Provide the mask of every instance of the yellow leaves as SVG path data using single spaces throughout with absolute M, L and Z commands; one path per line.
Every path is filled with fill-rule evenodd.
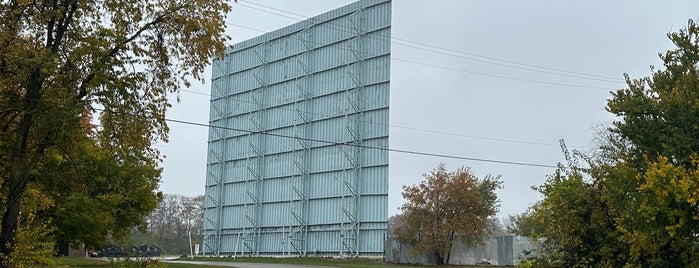
M 20 219 L 20 223 L 16 232 L 16 237 L 15 248 L 9 260 L 10 264 L 9 267 L 46 267 L 55 265 L 52 258 L 53 248 L 53 244 L 48 236 L 53 229 L 45 222 L 41 222 L 33 213 L 26 213 Z
M 35 213 L 33 212 L 44 210 L 54 205 L 54 201 L 40 190 L 36 184 L 30 184 L 25 192 L 22 202 L 22 208 L 25 213 Z
M 648 206 L 653 207 L 658 205 L 656 202 L 674 201 L 687 203 L 691 206 L 696 206 L 699 199 L 699 170 L 697 165 L 692 172 L 681 166 L 676 166 L 669 163 L 667 157 L 659 157 L 657 162 L 650 163 L 646 172 L 638 174 L 638 178 L 641 183 L 640 189 L 652 193 L 653 199 L 647 201 L 652 202 Z
M 696 157 L 693 156 L 692 165 L 688 167 L 680 164 L 675 164 L 666 157 L 662 156 L 655 161 L 645 160 L 645 170 L 636 172 L 635 176 L 637 188 L 633 196 L 637 203 L 637 207 L 630 207 L 624 218 L 619 217 L 617 229 L 623 234 L 623 239 L 628 240 L 633 263 L 645 263 L 662 262 L 669 257 L 676 258 L 673 251 L 682 252 L 691 251 L 692 244 L 695 239 L 690 239 L 696 234 L 699 217 L 697 208 L 699 196 L 699 172 Z M 688 263 L 693 263 L 687 259 Z

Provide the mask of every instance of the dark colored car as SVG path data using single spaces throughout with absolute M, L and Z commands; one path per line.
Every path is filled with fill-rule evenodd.
M 102 250 L 91 254 L 91 256 L 96 257 L 121 257 L 125 256 L 125 253 L 122 247 L 114 245 L 108 245 Z
M 161 249 L 158 247 L 154 245 L 150 245 L 142 244 L 143 245 L 136 246 L 132 246 L 132 251 L 134 256 L 147 257 L 157 257 L 161 255 Z

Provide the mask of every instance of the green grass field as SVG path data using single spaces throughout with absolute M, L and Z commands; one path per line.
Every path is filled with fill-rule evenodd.
M 72 257 L 62 257 L 60 258 L 55 258 L 56 263 L 56 267 L 81 267 L 88 268 L 105 267 L 103 268 L 112 267 L 125 267 L 114 263 L 109 263 L 111 261 L 100 258 L 98 259 L 94 258 Z M 218 268 L 222 268 L 225 266 L 208 266 L 189 264 L 163 263 L 164 267 L 171 268 L 182 268 L 195 267 Z
M 292 264 L 303 265 L 328 266 L 346 268 L 372 268 L 376 267 L 387 268 L 398 268 L 421 267 L 448 267 L 453 268 L 466 267 L 471 268 L 488 267 L 492 268 L 498 266 L 464 266 L 450 265 L 446 266 L 426 265 L 404 265 L 384 263 L 381 259 L 346 259 L 324 258 L 295 257 L 285 258 L 251 257 L 223 258 L 195 257 L 194 261 L 214 261 L 237 262 L 260 263 L 269 263 Z M 182 258 L 178 260 L 190 260 L 190 258 Z
M 249 257 L 225 258 L 196 257 L 193 261 L 229 262 L 266 263 L 324 266 L 347 268 L 399 268 L 422 267 L 444 267 L 457 268 L 461 267 L 476 268 L 480 267 L 485 268 L 498 267 L 496 266 L 447 266 L 425 265 L 403 265 L 383 263 L 382 259 L 344 259 L 322 258 L 305 258 L 301 257 L 281 258 L 266 258 L 262 257 L 254 258 Z M 57 267 L 126 267 L 117 264 L 111 263 L 107 260 L 103 259 L 72 257 L 55 258 Z M 225 266 L 210 266 L 190 264 L 162 263 L 165 267 L 172 268 L 201 267 L 214 268 L 220 268 Z M 177 261 L 190 261 L 190 258 L 181 258 Z
M 301 265 L 328 266 L 336 267 L 351 268 L 396 267 L 404 268 L 411 267 L 422 267 L 420 266 L 413 266 L 389 264 L 383 263 L 382 259 L 345 259 L 323 258 L 293 257 L 287 258 L 251 257 L 223 258 L 218 258 L 198 257 L 193 260 L 200 261 L 216 261 L 237 262 L 260 263 L 296 264 Z M 183 258 L 179 260 L 191 260 L 188 258 Z

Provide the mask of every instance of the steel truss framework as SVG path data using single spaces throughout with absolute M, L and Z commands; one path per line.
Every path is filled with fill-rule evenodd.
M 215 60 L 213 66 L 210 130 L 203 235 L 203 254 L 208 255 L 288 255 L 292 256 L 335 255 L 346 257 L 383 254 L 387 215 L 388 152 L 380 149 L 388 147 L 388 103 L 390 68 L 390 7 L 390 0 L 364 0 L 233 46 L 225 58 Z

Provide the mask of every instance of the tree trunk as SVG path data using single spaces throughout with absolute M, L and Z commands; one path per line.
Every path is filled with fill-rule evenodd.
M 34 166 L 43 152 L 43 145 L 38 145 L 31 157 L 27 154 L 27 145 L 30 139 L 29 135 L 34 121 L 34 113 L 41 94 L 40 90 L 43 84 L 39 68 L 38 67 L 33 70 L 26 88 L 21 117 L 14 135 L 15 139 L 11 154 L 10 174 L 7 180 L 3 183 L 2 187 L 3 193 L 6 193 L 6 206 L 0 221 L 0 267 L 8 267 L 11 265 L 9 261 L 14 249 L 15 237 L 19 219 L 21 198 L 26 188 L 28 180 L 29 172 Z
M 2 257 L 2 261 L 0 263 L 0 267 L 9 267 L 10 265 L 9 261 L 13 250 L 14 242 L 14 236 L 17 229 L 20 209 L 20 198 L 26 187 L 26 182 L 22 182 L 21 176 L 19 176 L 15 173 L 20 172 L 13 170 L 9 183 L 8 201 L 0 223 L 1 224 L 0 235 L 0 253 Z
M 26 188 L 28 170 L 26 166 L 26 138 L 28 135 L 31 118 L 24 116 L 17 134 L 19 139 L 15 142 L 15 147 L 12 152 L 12 156 L 11 171 L 8 180 L 4 183 L 3 188 L 10 188 L 7 192 L 7 199 L 6 207 L 0 222 L 0 252 L 2 260 L 0 263 L 0 267 L 9 267 L 9 260 L 13 250 L 15 233 L 17 229 L 20 211 L 20 207 L 21 197 Z M 24 137 L 22 137 L 20 132 L 24 132 Z
M 439 265 L 444 265 L 444 257 L 440 255 L 436 250 L 435 252 L 436 260 L 436 264 Z
M 455 231 L 451 231 L 449 234 L 448 240 L 447 243 L 447 247 L 445 250 L 445 256 L 444 260 L 445 264 L 449 264 L 451 251 L 452 248 L 455 235 Z
M 57 247 L 57 255 L 60 257 L 69 256 L 69 249 L 70 247 L 68 242 L 64 240 L 60 241 L 59 240 Z

